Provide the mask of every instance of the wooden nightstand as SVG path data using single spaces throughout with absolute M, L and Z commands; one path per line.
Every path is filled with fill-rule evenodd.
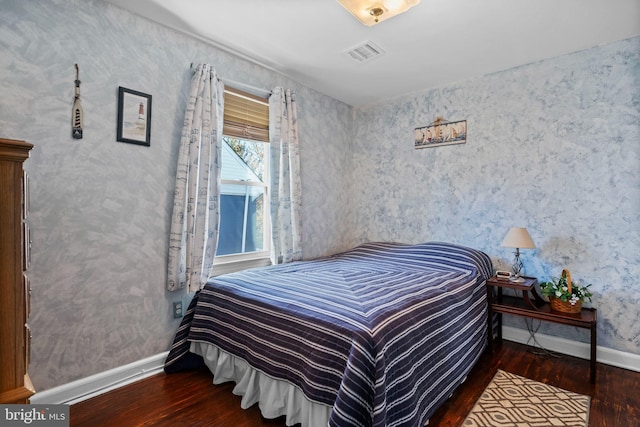
M 596 340 L 597 310 L 593 308 L 583 308 L 580 313 L 573 314 L 559 312 L 551 310 L 550 305 L 538 295 L 535 286 L 537 282 L 537 278 L 524 277 L 525 281 L 521 283 L 515 283 L 505 279 L 499 279 L 495 276 L 487 280 L 488 326 L 489 352 L 493 352 L 494 341 L 493 326 L 493 314 L 497 313 L 497 340 L 502 340 L 502 313 L 515 315 L 567 325 L 574 326 L 590 330 L 590 377 L 591 383 L 595 383 L 596 373 Z M 503 295 L 503 288 L 514 289 L 522 293 L 522 298 Z M 494 288 L 497 288 L 497 295 L 494 295 Z

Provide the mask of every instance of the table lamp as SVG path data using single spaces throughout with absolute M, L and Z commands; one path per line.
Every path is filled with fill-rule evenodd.
M 501 246 L 506 247 L 515 248 L 515 256 L 512 267 L 514 275 L 510 279 L 510 281 L 518 283 L 524 282 L 524 279 L 520 275 L 523 265 L 522 261 L 520 259 L 520 249 L 534 249 L 535 245 L 526 229 L 521 227 L 512 227 L 508 232 L 501 244 Z

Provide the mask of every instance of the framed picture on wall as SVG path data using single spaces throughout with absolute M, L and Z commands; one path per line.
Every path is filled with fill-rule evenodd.
M 457 144 L 465 144 L 467 136 L 467 125 L 466 120 L 451 122 L 446 121 L 438 117 L 431 125 L 423 127 L 415 128 L 415 148 L 433 147 Z
M 141 145 L 150 146 L 151 115 L 152 107 L 152 96 L 144 93 L 122 87 L 119 87 L 118 96 L 117 141 Z

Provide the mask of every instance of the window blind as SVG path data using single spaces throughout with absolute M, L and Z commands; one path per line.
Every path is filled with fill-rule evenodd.
M 268 99 L 260 97 L 229 87 L 225 87 L 224 110 L 224 120 L 223 135 L 256 141 L 269 142 L 269 108 Z

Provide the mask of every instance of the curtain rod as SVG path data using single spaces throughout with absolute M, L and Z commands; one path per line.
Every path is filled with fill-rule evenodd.
M 268 96 L 272 95 L 272 90 L 258 87 L 230 79 L 224 78 L 219 78 L 225 85 L 227 84 L 231 86 L 235 87 L 239 89 L 248 89 L 248 90 L 264 94 Z M 194 65 L 195 64 L 191 63 L 190 68 L 191 70 L 195 71 Z

